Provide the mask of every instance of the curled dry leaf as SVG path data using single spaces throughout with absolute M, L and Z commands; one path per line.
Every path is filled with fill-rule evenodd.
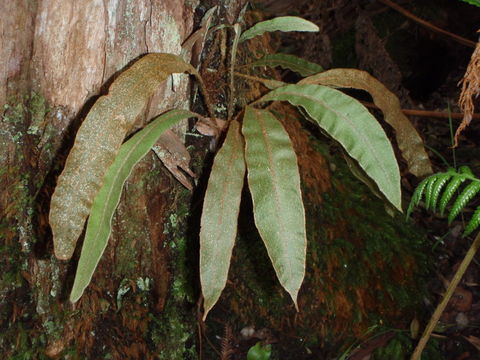
M 474 111 L 473 97 L 478 95 L 480 92 L 480 42 L 478 42 L 475 49 L 462 81 L 462 90 L 459 101 L 460 107 L 464 114 L 463 120 L 456 131 L 454 140 L 455 142 L 454 146 L 458 146 L 458 138 L 463 130 L 469 125 L 472 119 Z
M 398 98 L 391 92 L 380 82 L 368 73 L 364 71 L 353 69 L 333 69 L 304 79 L 299 82 L 301 84 L 316 84 L 349 88 L 361 89 L 370 93 L 375 104 L 382 110 L 386 122 L 394 128 L 398 145 L 408 165 L 409 171 L 418 178 L 433 173 L 432 168 L 422 140 L 418 133 L 409 120 L 403 113 Z
M 215 152 L 217 146 L 218 140 L 222 132 L 226 129 L 227 121 L 217 118 L 200 118 L 195 125 L 196 130 L 203 135 L 212 137 L 210 141 L 209 147 L 210 151 Z
M 114 160 L 127 133 L 131 128 L 138 116 L 142 114 L 146 104 L 157 88 L 170 74 L 188 72 L 196 75 L 195 69 L 176 55 L 168 54 L 148 54 L 137 61 L 127 70 L 122 73 L 111 85 L 108 94 L 99 98 L 93 106 L 78 131 L 74 145 L 67 159 L 64 170 L 58 179 L 56 188 L 51 201 L 49 220 L 52 229 L 55 255 L 58 259 L 67 260 L 72 256 L 78 238 L 82 232 L 86 218 L 89 214 L 95 196 L 103 183 L 105 173 Z
M 196 130 L 201 134 L 207 136 L 211 136 L 218 137 L 225 128 L 228 123 L 224 120 L 216 118 L 200 118 L 195 125 Z
M 185 173 L 193 178 L 197 178 L 195 174 L 190 168 L 190 162 L 191 158 L 189 153 L 185 146 L 178 136 L 171 130 L 167 130 L 160 137 L 156 144 L 151 148 L 164 165 L 177 180 L 189 190 L 193 190 L 193 186 Z
M 191 62 L 192 66 L 197 67 L 200 61 L 201 53 L 202 53 L 206 37 L 212 21 L 214 15 L 218 8 L 218 6 L 214 6 L 207 11 L 202 19 L 200 24 L 200 28 L 192 34 L 187 38 L 182 45 L 182 55 L 187 53 L 191 50 Z

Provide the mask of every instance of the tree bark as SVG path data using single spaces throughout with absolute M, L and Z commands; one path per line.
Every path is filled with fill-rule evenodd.
M 155 358 L 169 359 L 196 358 L 195 340 L 198 287 L 186 262 L 190 261 L 184 227 L 190 195 L 169 173 L 155 156 L 149 155 L 136 167 L 128 182 L 113 223 L 112 237 L 91 284 L 80 302 L 73 306 L 67 300 L 75 269 L 79 245 L 73 260 L 69 262 L 58 261 L 53 256 L 51 235 L 48 225 L 48 209 L 56 178 L 60 172 L 79 125 L 97 97 L 105 93 L 114 78 L 143 54 L 157 52 L 181 54 L 183 43 L 196 27 L 195 10 L 200 14 L 216 3 L 202 5 L 197 1 L 170 0 L 166 1 L 90 0 L 81 2 L 73 0 L 21 0 L 1 2 L 0 63 L 0 103 L 3 115 L 0 124 L 0 233 L 2 257 L 0 263 L 3 273 L 0 289 L 1 328 L 0 347 L 8 359 L 16 356 L 78 358 L 150 359 Z M 137 128 L 156 115 L 170 108 L 190 108 L 189 79 L 187 75 L 176 75 L 157 91 L 139 122 Z M 230 1 L 221 9 L 222 15 L 232 19 L 237 16 L 243 1 Z M 184 122 L 175 131 L 181 136 L 187 128 Z

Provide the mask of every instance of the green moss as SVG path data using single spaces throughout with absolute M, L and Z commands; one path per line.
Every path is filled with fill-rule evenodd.
M 3 297 L 8 293 L 25 285 L 25 281 L 22 276 L 21 272 L 27 268 L 27 259 L 21 255 L 21 249 L 18 242 L 14 240 L 6 241 L 8 232 L 13 232 L 18 231 L 10 226 L 7 222 L 2 222 L 0 225 L 0 238 L 1 242 L 0 249 L 0 265 L 2 269 L 2 272 L 0 276 L 0 293 Z
M 49 320 L 45 321 L 44 321 L 42 325 L 46 335 L 49 340 L 55 339 L 59 339 L 62 337 L 63 331 L 63 324 L 55 321 Z
M 174 280 L 172 288 L 172 296 L 178 301 L 196 302 L 195 297 L 194 281 L 192 277 L 192 272 L 194 272 L 194 267 L 192 267 L 192 245 L 190 240 L 187 235 L 185 230 L 187 218 L 189 215 L 188 199 L 191 194 L 183 188 L 178 196 L 177 209 L 168 216 L 168 221 L 165 225 L 165 233 L 170 234 L 171 239 L 170 243 L 170 247 L 174 253 L 175 260 L 174 275 Z
M 191 266 L 192 245 L 185 233 L 186 223 L 189 212 L 188 204 L 189 192 L 182 189 L 178 196 L 178 208 L 168 216 L 168 220 L 165 226 L 165 233 L 169 234 L 171 239 L 170 246 L 174 260 L 172 269 L 173 281 L 165 309 L 159 317 L 151 316 L 150 329 L 150 338 L 157 350 L 159 359 L 197 359 L 195 344 L 196 324 L 195 310 L 196 294 L 194 286 L 195 282 L 192 278 L 195 267 Z
M 45 335 L 40 335 L 32 336 L 32 332 L 30 328 L 25 328 L 22 323 L 16 323 L 10 328 L 0 338 L 0 346 L 3 350 L 3 355 L 7 357 L 10 360 L 29 360 L 31 359 L 46 360 L 50 359 L 45 354 L 45 350 L 47 341 Z M 8 341 L 8 343 L 3 341 L 8 339 L 8 336 L 12 336 L 10 340 L 14 340 L 15 342 Z
M 196 359 L 196 352 L 194 339 L 196 330 L 194 325 L 190 319 L 191 315 L 186 315 L 184 311 L 179 311 L 178 304 L 174 299 L 170 299 L 168 302 L 164 312 L 160 318 L 152 317 L 151 328 L 151 339 L 158 350 L 158 357 L 160 360 L 181 359 Z
M 31 122 L 29 127 L 27 130 L 27 134 L 32 135 L 41 135 L 44 124 L 44 120 L 49 110 L 47 102 L 45 98 L 39 94 L 34 92 L 30 97 L 29 102 L 29 110 L 31 117 Z
M 12 100 L 9 104 L 5 104 L 4 107 L 4 111 L 2 117 L 3 122 L 10 124 L 17 125 L 20 123 L 22 123 L 25 115 L 25 109 L 22 101 Z

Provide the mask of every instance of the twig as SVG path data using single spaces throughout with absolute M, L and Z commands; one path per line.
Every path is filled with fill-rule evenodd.
M 233 115 L 233 108 L 235 99 L 234 74 L 235 71 L 236 59 L 241 30 L 240 24 L 233 24 L 234 36 L 231 51 L 231 56 L 229 76 L 229 98 L 227 112 L 227 120 L 230 121 Z
M 202 78 L 198 72 L 195 72 L 195 76 L 198 82 L 200 89 L 200 91 L 203 97 L 205 105 L 206 105 L 207 111 L 209 117 L 213 118 L 215 115 L 213 108 L 211 99 L 207 88 Z
M 378 0 L 382 3 L 399 12 L 405 16 L 425 27 L 430 29 L 436 32 L 449 37 L 466 46 L 475 48 L 476 44 L 475 42 L 467 39 L 460 36 L 447 31 L 436 26 L 418 17 L 397 4 L 389 0 Z
M 400 109 L 405 115 L 426 117 L 443 118 L 447 119 L 450 117 L 453 119 L 463 119 L 463 113 L 453 113 L 436 111 L 413 109 Z M 249 75 L 241 73 L 235 72 L 234 75 L 245 78 L 249 80 L 260 82 L 269 87 L 268 84 L 272 83 L 273 85 L 274 81 L 278 86 L 288 85 L 287 84 L 277 80 L 272 80 Z M 368 108 L 379 109 L 375 104 L 369 102 L 361 101 L 362 104 Z M 480 114 L 478 113 L 476 114 L 472 114 L 472 119 L 480 119 Z
M 406 115 L 417 116 L 428 117 L 445 118 L 449 118 L 450 115 L 454 119 L 463 119 L 463 113 L 453 113 L 434 111 L 425 110 L 411 109 L 402 109 L 402 112 Z M 378 109 L 378 107 L 372 103 L 368 102 L 363 102 L 362 100 L 362 104 L 369 108 L 373 108 Z M 476 113 L 478 114 L 473 114 L 473 119 L 480 119 L 480 114 Z
M 411 360 L 419 360 L 424 349 L 429 339 L 441 316 L 464 274 L 480 246 L 480 233 L 478 233 L 466 254 L 448 287 L 447 291 L 442 300 L 435 310 L 417 345 L 412 355 Z

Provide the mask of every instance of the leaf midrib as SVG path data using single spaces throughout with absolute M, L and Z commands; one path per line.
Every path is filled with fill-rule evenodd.
M 284 238 L 285 234 L 285 226 L 282 220 L 279 215 L 281 212 L 281 202 L 279 194 L 278 185 L 275 180 L 276 178 L 276 172 L 274 166 L 270 166 L 269 171 L 271 174 L 270 178 L 272 181 L 273 188 L 275 196 L 276 209 L 277 211 L 275 212 L 277 221 L 281 230 L 279 233 L 281 238 L 285 241 L 281 242 L 282 254 L 288 254 L 288 247 L 283 246 L 289 240 Z M 266 140 L 268 139 L 263 119 L 257 114 L 261 111 L 254 108 L 256 119 L 261 127 L 263 141 L 267 150 L 268 158 L 270 164 L 274 165 L 273 156 L 271 148 L 269 142 Z M 292 275 L 292 266 L 290 256 L 286 256 L 287 263 L 286 265 L 288 268 L 288 273 Z
M 313 69 L 309 67 L 303 64 L 303 65 L 296 63 L 292 61 L 289 61 L 277 59 L 265 59 L 267 60 L 263 60 L 263 64 L 261 59 L 260 61 L 259 59 L 258 63 L 254 63 L 253 65 L 258 66 L 270 66 L 293 67 L 291 68 L 296 67 L 297 69 L 301 69 L 303 71 L 307 71 L 309 72 Z M 283 65 L 288 65 L 286 66 L 281 66 Z
M 224 209 L 226 195 L 228 192 L 228 177 L 225 177 L 223 183 L 222 187 L 221 205 L 220 210 L 221 208 L 221 215 L 218 222 L 218 226 L 220 227 L 223 223 L 224 217 L 224 213 L 223 209 Z M 234 144 L 236 146 L 232 146 L 232 151 L 227 163 L 227 170 L 232 169 L 236 159 L 237 139 L 235 139 Z M 215 240 L 217 242 L 220 237 L 220 232 L 218 232 L 216 237 Z
M 302 94 L 294 93 L 287 91 L 285 91 L 280 94 L 285 94 L 289 95 L 293 97 L 303 97 L 308 99 L 314 102 L 318 102 L 324 107 L 334 113 L 340 117 L 345 119 L 349 124 L 351 124 L 354 129 L 357 129 L 354 122 L 350 121 L 350 119 L 332 108 L 325 102 L 314 97 Z M 362 137 L 363 141 L 367 148 L 369 148 L 370 152 L 376 160 L 378 164 L 379 163 L 383 173 L 387 175 L 387 176 L 393 183 L 395 182 L 390 172 L 385 169 L 383 161 L 380 161 L 376 154 L 373 147 L 370 144 L 362 133 L 363 132 L 357 132 L 356 135 Z M 304 108 L 308 113 L 308 109 L 303 106 L 304 105 L 298 104 Z
M 152 127 L 150 131 L 146 132 L 140 137 L 138 139 L 126 155 L 123 162 L 120 164 L 112 182 L 112 185 L 114 185 L 119 177 L 122 169 L 128 161 L 139 144 L 146 137 L 156 128 Z M 109 204 L 115 186 L 111 186 L 107 194 L 105 204 Z M 103 207 L 102 215 L 100 219 L 102 220 L 106 217 L 107 205 Z M 168 114 L 162 123 L 168 121 L 170 118 L 175 116 L 175 114 Z M 95 243 L 99 236 L 99 232 L 97 230 L 95 237 L 94 236 Z M 129 177 L 127 176 L 126 180 Z M 111 228 L 110 231 L 111 234 Z M 133 170 L 133 165 L 132 168 Z

